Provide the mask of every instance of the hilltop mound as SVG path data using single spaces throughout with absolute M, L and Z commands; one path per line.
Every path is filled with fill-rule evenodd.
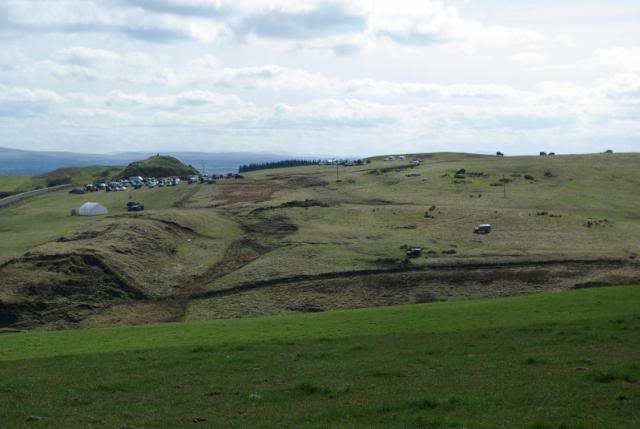
M 176 158 L 169 156 L 164 156 L 156 155 L 142 161 L 138 161 L 131 163 L 122 171 L 121 176 L 126 177 L 138 176 L 149 177 L 155 177 L 178 176 L 199 174 L 197 170 L 192 166 L 184 164 Z

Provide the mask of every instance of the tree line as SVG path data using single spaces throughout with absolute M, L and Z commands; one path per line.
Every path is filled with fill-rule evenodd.
M 246 165 L 241 165 L 239 168 L 239 173 L 247 172 L 265 169 L 281 168 L 301 166 L 316 165 L 320 162 L 316 160 L 297 160 L 288 160 L 278 161 L 259 163 L 253 163 Z

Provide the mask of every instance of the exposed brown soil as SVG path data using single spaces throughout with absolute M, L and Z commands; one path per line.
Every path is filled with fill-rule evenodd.
M 631 284 L 640 282 L 640 265 L 618 261 L 597 261 L 549 261 L 542 263 L 529 263 L 446 265 L 427 268 L 403 267 L 387 269 L 324 274 L 316 276 L 300 276 L 270 280 L 237 286 L 226 290 L 211 291 L 191 297 L 197 299 L 207 299 L 215 310 L 211 313 L 214 318 L 242 317 L 273 314 L 289 311 L 319 311 L 428 302 L 474 296 L 505 296 L 579 287 L 594 279 L 616 278 L 616 284 Z
M 276 215 L 278 216 L 264 217 L 257 217 L 252 219 L 248 219 L 242 224 L 242 228 L 245 233 L 251 236 L 263 237 L 263 239 L 274 238 L 281 238 L 293 232 L 297 231 L 297 226 L 292 223 L 289 218 L 283 215 Z
M 106 308 L 99 312 L 91 314 L 79 322 L 78 326 L 85 327 L 120 325 L 135 325 L 148 323 L 169 322 L 173 322 L 180 321 L 183 317 L 186 305 L 186 300 L 175 299 L 158 301 L 153 300 L 143 301 L 129 301 L 116 304 Z
M 87 316 L 117 301 L 145 299 L 147 295 L 141 290 L 131 286 L 132 282 L 116 271 L 95 255 L 57 254 L 55 255 L 36 255 L 13 261 L 3 267 L 1 274 L 7 283 L 7 287 L 13 286 L 13 299 L 0 301 L 0 326 L 30 326 L 40 324 L 54 324 L 61 325 L 78 322 Z M 37 271 L 38 275 L 32 278 L 27 278 L 22 274 L 26 271 Z M 15 285 L 15 279 L 23 279 L 20 285 Z
M 275 206 L 260 207 L 255 209 L 250 212 L 250 214 L 255 214 L 271 210 L 293 208 L 300 208 L 321 207 L 325 208 L 330 206 L 330 204 L 320 201 L 312 199 L 308 199 L 301 201 L 289 201 L 279 205 Z
M 279 183 L 271 181 L 236 181 L 232 183 L 227 183 L 220 185 L 216 185 L 219 192 L 217 199 L 221 201 L 225 204 L 229 204 L 246 203 L 250 202 L 254 203 L 268 201 L 276 191 L 283 189 L 283 185 Z
M 176 253 L 176 243 L 194 236 L 189 227 L 171 221 L 155 220 L 139 217 L 112 219 L 101 225 L 73 233 L 58 240 L 36 248 L 19 258 L 12 259 L 0 265 L 0 277 L 2 284 L 0 291 L 0 326 L 68 325 L 77 323 L 90 315 L 120 303 L 161 298 L 171 294 L 173 283 L 178 280 L 175 273 L 161 262 L 171 258 Z

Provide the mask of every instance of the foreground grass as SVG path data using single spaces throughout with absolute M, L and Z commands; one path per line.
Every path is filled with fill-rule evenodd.
M 4 427 L 258 427 L 408 427 L 455 428 L 632 428 L 640 426 L 640 286 L 563 292 L 513 298 L 382 308 L 285 317 L 56 332 L 37 332 L 0 335 L 0 420 Z

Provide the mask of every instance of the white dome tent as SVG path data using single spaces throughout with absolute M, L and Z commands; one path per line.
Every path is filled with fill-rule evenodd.
M 92 202 L 85 202 L 79 209 L 78 214 L 81 216 L 89 216 L 104 215 L 108 213 L 108 211 L 105 207 L 98 203 Z

